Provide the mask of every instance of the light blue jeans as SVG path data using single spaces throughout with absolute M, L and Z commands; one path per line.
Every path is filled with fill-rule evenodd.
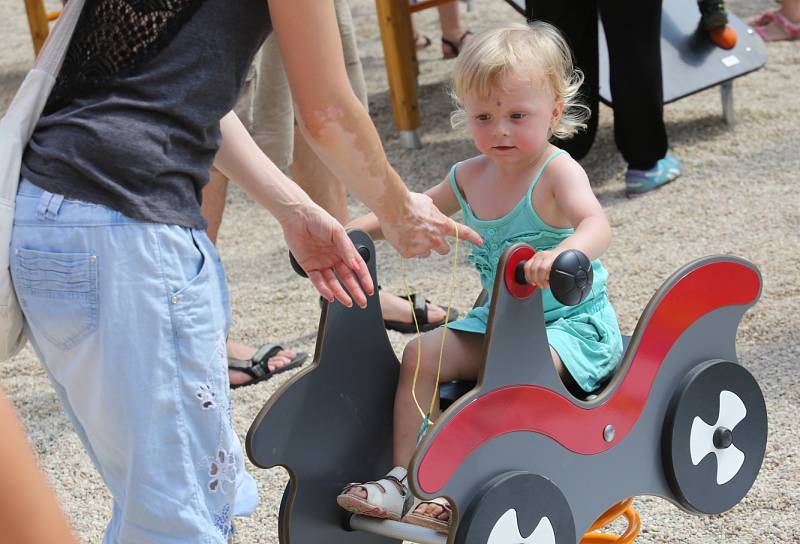
M 104 544 L 225 544 L 232 533 L 232 516 L 253 513 L 258 503 L 255 481 L 245 472 L 242 446 L 232 427 L 225 341 L 230 318 L 227 284 L 218 254 L 203 231 L 176 226 L 138 222 L 103 206 L 72 200 L 44 191 L 23 179 L 18 192 L 11 250 L 12 280 L 27 321 L 29 337 L 75 429 L 114 498 L 113 513 L 105 534 Z

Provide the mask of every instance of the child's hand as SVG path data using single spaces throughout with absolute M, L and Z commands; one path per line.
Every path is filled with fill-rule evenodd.
M 524 266 L 525 277 L 528 282 L 541 288 L 548 288 L 550 271 L 554 261 L 560 252 L 551 250 L 537 252 L 532 259 L 527 260 Z

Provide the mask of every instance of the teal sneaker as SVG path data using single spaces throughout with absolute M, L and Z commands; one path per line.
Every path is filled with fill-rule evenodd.
M 680 161 L 672 155 L 668 154 L 663 158 L 659 160 L 653 168 L 646 170 L 628 169 L 625 176 L 626 196 L 631 197 L 640 195 L 658 188 L 674 180 L 681 175 L 682 169 L 682 165 Z

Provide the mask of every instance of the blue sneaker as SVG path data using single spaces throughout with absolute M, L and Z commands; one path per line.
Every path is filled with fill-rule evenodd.
M 667 154 L 664 158 L 660 159 L 653 168 L 646 170 L 628 169 L 625 176 L 626 192 L 626 196 L 631 197 L 640 195 L 658 188 L 674 180 L 681 175 L 682 169 L 682 165 L 680 161 L 672 155 Z

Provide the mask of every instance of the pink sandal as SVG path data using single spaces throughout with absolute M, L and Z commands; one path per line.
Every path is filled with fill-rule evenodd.
M 754 29 L 764 41 L 794 41 L 800 39 L 800 23 L 794 23 L 790 21 L 777 10 L 771 13 L 771 19 L 766 24 L 758 26 Z M 766 28 L 771 24 L 777 24 L 783 31 L 783 37 L 768 36 Z M 762 18 L 767 14 L 765 13 Z
M 772 10 L 765 10 L 759 17 L 751 19 L 749 22 L 750 25 L 756 27 L 764 26 L 768 24 L 775 19 L 775 15 L 779 13 L 779 8 Z

